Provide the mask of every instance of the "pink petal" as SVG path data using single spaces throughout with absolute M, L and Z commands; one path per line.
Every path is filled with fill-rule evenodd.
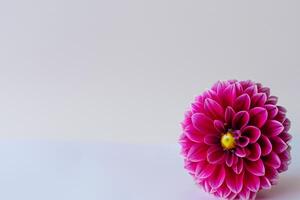
M 246 156 L 246 152 L 244 148 L 238 147 L 237 147 L 235 151 L 235 155 L 239 157 L 245 157 Z
M 217 84 L 217 88 L 216 89 L 218 96 L 222 96 L 224 92 L 225 88 L 230 84 L 226 81 L 219 81 Z
M 242 135 L 249 138 L 250 142 L 250 143 L 254 143 L 257 142 L 257 141 L 261 135 L 261 133 L 260 129 L 254 126 L 248 126 L 244 127 L 241 131 L 242 131 Z
M 248 124 L 249 120 L 249 116 L 248 112 L 244 111 L 241 111 L 239 112 L 234 115 L 232 125 L 235 130 L 238 130 L 242 128 Z
M 271 96 L 267 99 L 266 104 L 271 104 L 276 105 L 278 101 L 278 97 L 274 96 Z
M 270 95 L 270 88 L 266 87 L 263 87 L 257 90 L 259 91 L 257 92 L 264 93 L 267 95 L 268 98 Z
M 245 185 L 249 190 L 253 192 L 257 192 L 259 190 L 260 184 L 260 177 L 247 172 L 248 173 L 245 173 L 244 179 L 248 181 L 245 181 Z
M 242 191 L 239 193 L 239 198 L 237 199 L 241 199 L 246 200 L 250 199 L 250 190 L 246 188 L 248 187 L 243 187 Z
M 229 168 L 230 167 L 232 166 L 234 162 L 234 157 L 236 157 L 232 154 L 234 153 L 228 152 L 226 155 L 226 164 Z
M 197 102 L 195 102 L 191 104 L 191 109 L 192 113 L 197 113 L 204 112 L 204 107 L 203 103 Z
M 219 188 L 222 184 L 224 182 L 225 176 L 225 170 L 223 166 L 224 165 L 220 165 L 217 167 L 216 168 L 213 173 L 210 177 L 210 186 L 214 189 Z
M 201 113 L 197 113 L 193 114 L 191 119 L 192 119 L 193 126 L 202 133 L 205 134 L 218 134 L 218 133 L 214 127 L 213 122 L 212 120 L 203 114 Z
M 232 106 L 233 102 L 236 97 L 236 93 L 235 86 L 233 85 L 228 85 L 225 89 L 223 93 L 223 101 L 224 105 L 231 106 Z
M 250 139 L 248 137 L 242 136 L 238 138 L 237 143 L 240 147 L 246 147 L 249 143 Z
M 231 192 L 227 197 L 228 200 L 235 200 L 237 197 L 239 195 L 233 192 Z
M 184 168 L 190 172 L 190 173 L 194 174 L 196 170 L 197 166 L 197 163 L 195 162 L 193 162 L 186 160 L 185 159 L 185 163 Z
M 265 93 L 258 93 L 254 95 L 251 98 L 251 107 L 259 107 L 264 105 L 267 99 L 267 97 Z
M 236 111 L 247 110 L 249 110 L 250 106 L 250 98 L 248 94 L 244 94 L 240 96 L 239 96 L 234 102 L 233 106 Z
M 239 193 L 242 189 L 243 185 L 243 181 L 244 173 L 239 174 L 235 174 L 230 168 L 227 168 L 226 173 L 227 171 L 226 178 L 226 183 L 229 189 L 234 193 Z
M 225 111 L 225 122 L 229 124 L 230 123 L 231 123 L 235 114 L 235 112 L 232 107 L 228 106 Z
M 276 169 L 280 167 L 281 163 L 281 161 L 279 157 L 276 153 L 272 151 L 269 155 L 266 156 L 264 164 L 265 163 L 267 165 Z
M 238 82 L 237 82 L 233 85 L 235 85 L 236 91 L 236 96 L 238 96 L 242 95 L 243 91 L 243 89 L 242 85 Z
M 278 155 L 283 162 L 286 162 L 291 160 L 291 157 L 289 149 L 279 154 Z
M 292 136 L 289 134 L 285 132 L 282 132 L 279 136 L 283 141 L 288 142 L 292 139 Z
M 250 124 L 255 126 L 259 128 L 263 126 L 267 120 L 268 116 L 268 113 L 266 109 L 261 107 L 255 107 L 250 110 Z
M 286 113 L 287 112 L 286 108 L 285 108 L 282 106 L 277 106 L 278 110 L 284 113 Z
M 196 177 L 200 179 L 209 178 L 207 177 L 211 176 L 215 169 L 215 165 L 212 165 L 208 163 L 205 160 L 202 165 L 200 164 L 198 164 L 195 172 Z
M 205 191 L 207 192 L 210 193 L 212 189 L 210 185 L 209 186 L 209 182 L 205 180 L 203 183 L 204 192 Z
M 278 110 L 277 106 L 271 104 L 267 104 L 263 107 L 265 107 L 268 113 L 268 119 L 272 119 L 277 115 L 278 111 Z
M 255 161 L 259 159 L 261 155 L 261 149 L 258 143 L 256 143 L 248 145 L 248 152 L 251 152 L 249 153 L 251 154 L 247 155 L 247 159 L 251 161 Z
M 223 198 L 227 198 L 230 194 L 231 192 L 229 188 L 228 188 L 226 184 L 223 183 L 218 189 L 217 192 L 219 196 L 219 197 Z
M 209 98 L 208 97 L 205 101 L 204 105 L 204 109 L 205 109 L 207 113 L 209 113 L 215 118 L 219 119 L 223 119 L 224 117 L 224 110 L 220 105 L 220 104 L 213 100 Z
M 238 158 L 237 156 L 237 163 L 234 163 L 232 167 L 233 171 L 237 174 L 240 174 L 243 170 L 244 166 L 244 162 L 242 158 Z
M 257 193 L 258 192 L 250 192 L 250 196 L 249 199 L 256 199 Z
M 268 120 L 265 125 L 263 130 L 264 130 L 265 135 L 269 136 L 270 137 L 276 136 L 280 134 L 284 129 L 283 125 L 279 122 L 275 120 Z
M 266 167 L 265 177 L 269 179 L 267 180 L 269 180 L 271 184 L 276 184 L 278 181 L 278 171 L 272 167 Z
M 277 153 L 280 153 L 284 151 L 288 148 L 288 145 L 279 137 L 275 137 L 277 136 L 271 138 L 271 142 L 273 146 L 273 150 Z
M 286 117 L 286 116 L 285 112 L 283 112 L 279 110 L 277 114 L 274 119 L 282 123 L 285 121 Z
M 206 135 L 204 138 L 204 143 L 210 145 L 218 144 L 220 142 L 220 138 L 218 136 L 212 135 Z
M 244 91 L 246 93 L 250 96 L 252 96 L 257 93 L 257 87 L 258 86 L 254 85 L 249 87 Z
M 283 123 L 284 129 L 285 132 L 289 131 L 291 123 L 289 119 L 287 118 L 286 118 Z
M 258 144 L 259 143 L 261 148 L 261 152 L 262 156 L 268 155 L 272 150 L 272 145 L 269 139 L 265 135 L 261 135 L 261 139 L 260 137 Z
M 224 133 L 225 131 L 224 123 L 222 121 L 218 120 L 214 120 L 214 125 L 215 129 L 221 133 Z
M 207 159 L 209 163 L 214 164 L 219 164 L 223 162 L 224 160 L 225 155 L 223 151 L 219 145 L 213 145 L 212 147 L 211 145 L 207 151 Z
M 265 173 L 265 168 L 263 163 L 261 159 L 256 160 L 258 161 L 249 161 L 245 160 L 245 166 L 248 171 L 249 172 L 253 174 L 254 175 L 259 176 L 263 176 Z
M 283 172 L 288 170 L 288 163 L 286 163 L 282 162 L 281 165 L 277 170 L 279 173 Z
M 271 184 L 269 180 L 264 176 L 261 176 L 260 179 L 260 184 L 263 190 L 264 189 L 270 189 L 271 188 Z
M 254 86 L 254 82 L 250 80 L 243 80 L 245 81 L 240 81 L 240 83 L 242 86 L 244 90 L 248 88 L 249 87 Z
M 189 151 L 188 152 L 187 157 L 190 161 L 197 162 L 201 161 L 206 159 L 206 152 L 208 148 L 207 145 L 206 145 L 202 143 L 203 144 L 196 144 L 192 145 Z
M 204 135 L 202 134 L 198 131 L 192 126 L 190 125 L 189 124 L 186 128 L 185 126 L 184 133 L 191 141 L 198 143 L 202 143 L 203 141 Z

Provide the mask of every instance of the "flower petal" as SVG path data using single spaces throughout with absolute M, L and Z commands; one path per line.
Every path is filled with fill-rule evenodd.
M 233 106 L 236 111 L 247 110 L 249 110 L 250 106 L 250 98 L 248 94 L 244 94 L 240 96 L 239 96 L 234 102 Z
M 273 137 L 270 139 L 273 146 L 273 150 L 277 153 L 281 153 L 287 149 L 288 147 L 288 145 L 279 137 L 275 137 L 277 136 Z
M 218 120 L 214 120 L 214 125 L 215 129 L 221 133 L 224 133 L 225 131 L 224 123 L 222 121 Z
M 242 95 L 243 91 L 243 87 L 242 86 L 239 82 L 235 82 L 234 85 L 236 89 L 236 96 L 238 96 Z
M 206 135 L 204 138 L 204 143 L 210 145 L 218 144 L 220 142 L 220 138 L 218 136 L 214 135 Z
M 195 113 L 194 115 L 193 113 L 191 120 L 192 118 L 192 123 L 194 127 L 202 133 L 205 134 L 218 134 L 217 130 L 214 128 L 213 121 L 202 113 Z
M 237 147 L 235 151 L 235 155 L 239 157 L 245 157 L 246 156 L 246 152 L 244 148 L 238 147 Z
M 283 124 L 275 120 L 268 120 L 263 128 L 265 135 L 271 137 L 279 135 L 284 129 Z
M 230 123 L 231 123 L 235 114 L 235 112 L 232 107 L 228 106 L 225 111 L 225 122 L 229 124 Z
M 189 125 L 187 126 L 186 126 L 184 130 L 184 134 L 192 141 L 198 143 L 202 143 L 204 138 L 204 135 L 202 134 L 193 127 L 194 126 Z
M 266 104 L 271 104 L 276 105 L 278 101 L 278 97 L 274 96 L 271 96 L 267 99 Z
M 288 148 L 287 150 L 279 154 L 278 155 L 283 162 L 286 162 L 291 160 L 290 150 Z
M 239 161 L 235 164 L 234 163 L 232 167 L 233 171 L 237 174 L 240 174 L 243 170 L 244 166 L 244 162 L 242 158 L 238 158 L 237 160 Z
M 248 94 L 250 96 L 252 96 L 257 93 L 258 89 L 257 91 L 257 86 L 255 85 L 251 85 L 253 86 L 248 87 L 244 92 Z
M 197 162 L 201 161 L 206 159 L 206 152 L 208 148 L 207 145 L 206 145 L 202 143 L 203 144 L 196 144 L 192 145 L 189 151 L 188 152 L 187 157 L 190 161 Z
M 184 168 L 189 172 L 193 174 L 195 173 L 197 167 L 197 163 L 196 162 L 192 162 L 188 160 L 185 160 Z
M 230 167 L 233 165 L 234 161 L 234 157 L 235 157 L 233 153 L 232 152 L 228 152 L 226 155 L 226 159 L 225 162 L 226 160 L 226 164 L 229 168 Z
M 260 129 L 254 126 L 247 126 L 243 128 L 242 131 L 242 135 L 249 138 L 250 142 L 250 143 L 254 143 L 257 142 L 257 141 L 261 135 L 261 133 Z
M 284 113 L 286 113 L 287 112 L 286 108 L 285 108 L 282 106 L 277 106 L 278 110 Z
M 209 163 L 214 164 L 219 164 L 223 162 L 224 160 L 225 155 L 223 151 L 219 145 L 212 145 L 214 146 L 210 146 L 207 151 L 207 159 Z
M 259 190 L 260 184 L 260 177 L 258 176 L 256 176 L 250 173 L 246 172 L 244 178 L 246 180 L 248 180 L 244 182 L 245 185 L 249 190 L 253 192 L 257 192 Z
M 239 112 L 234 115 L 232 125 L 235 130 L 238 130 L 242 128 L 248 124 L 249 120 L 249 116 L 248 112 L 244 111 L 241 111 Z
M 220 195 L 218 196 L 222 198 L 226 198 L 230 195 L 231 191 L 230 190 L 224 182 L 219 188 L 218 187 L 217 194 Z
M 205 111 L 215 118 L 219 119 L 223 119 L 224 117 L 224 110 L 222 106 L 221 108 L 221 105 L 214 100 L 212 99 L 208 98 L 205 100 L 204 107 Z
M 255 161 L 259 159 L 261 155 L 261 149 L 258 143 L 256 143 L 248 145 L 248 152 L 251 154 L 247 155 L 247 159 L 253 161 Z
M 289 134 L 285 132 L 282 132 L 279 136 L 281 139 L 287 143 L 288 142 L 292 139 L 292 136 Z
M 266 167 L 265 176 L 270 182 L 270 183 L 274 185 L 275 184 L 277 184 L 278 180 L 278 176 L 279 174 L 277 170 L 275 168 L 271 167 Z
M 272 150 L 272 145 L 268 137 L 264 136 L 266 135 L 261 135 L 261 137 L 258 142 L 261 148 L 261 152 L 262 156 L 265 156 L 269 154 Z
M 241 199 L 246 200 L 250 199 L 250 190 L 246 188 L 248 187 L 243 187 L 242 191 L 239 193 L 239 198 L 237 199 Z
M 282 123 L 285 121 L 286 117 L 286 113 L 282 111 L 279 110 L 277 114 L 274 119 Z
M 264 189 L 270 189 L 271 188 L 271 184 L 269 180 L 264 176 L 261 176 L 260 179 L 260 184 L 263 190 Z
M 233 169 L 227 168 L 226 173 L 227 171 L 226 178 L 226 183 L 229 189 L 234 193 L 238 193 L 242 190 L 243 186 L 243 181 L 244 173 L 239 174 L 235 174 L 232 170 Z
M 246 147 L 249 143 L 250 139 L 248 137 L 242 136 L 238 138 L 237 143 L 240 147 Z
M 250 110 L 250 124 L 255 126 L 259 128 L 263 126 L 267 120 L 268 116 L 268 113 L 266 109 L 261 107 L 255 107 Z
M 287 118 L 286 118 L 283 123 L 284 129 L 285 132 L 289 131 L 291 123 L 289 119 Z
M 263 162 L 267 165 L 276 169 L 280 167 L 281 163 L 281 161 L 279 157 L 276 153 L 272 151 L 270 154 L 265 157 L 265 162 Z
M 259 176 L 263 176 L 265 173 L 265 168 L 263 163 L 261 159 L 256 160 L 258 161 L 249 161 L 245 160 L 245 166 L 248 171 L 249 172 L 253 174 L 254 175 Z
M 259 91 L 257 92 L 264 93 L 267 95 L 268 98 L 270 95 L 270 88 L 266 87 L 263 87 L 257 90 Z
M 202 179 L 207 178 L 210 176 L 211 176 L 215 169 L 215 165 L 212 165 L 208 163 L 205 161 L 204 160 L 203 164 L 198 164 L 195 171 L 195 175 L 198 179 Z
M 251 98 L 251 107 L 260 107 L 264 105 L 267 99 L 267 97 L 265 93 L 258 93 L 254 95 Z
M 223 101 L 224 105 L 231 106 L 233 105 L 233 102 L 236 97 L 236 89 L 234 85 L 235 84 L 230 84 L 232 85 L 228 85 L 225 89 L 223 93 Z
M 225 170 L 223 165 L 219 165 L 218 168 L 217 166 L 213 173 L 210 177 L 210 182 L 209 182 L 211 187 L 214 189 L 219 188 L 221 186 L 225 179 L 225 174 L 226 176 Z
M 268 113 L 268 119 L 272 119 L 277 115 L 278 111 L 278 110 L 277 106 L 271 104 L 267 104 L 263 107 L 265 107 Z

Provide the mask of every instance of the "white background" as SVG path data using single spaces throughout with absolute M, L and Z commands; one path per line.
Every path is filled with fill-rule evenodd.
M 293 122 L 292 134 L 299 132 L 300 104 L 299 86 L 300 62 L 300 22 L 299 1 L 179 1 L 155 0 L 151 1 L 131 0 L 96 1 L 63 0 L 29 1 L 14 0 L 0 2 L 0 134 L 1 138 L 26 138 L 92 140 L 136 143 L 176 143 L 180 130 L 179 122 L 183 119 L 183 113 L 188 107 L 194 96 L 200 93 L 219 79 L 252 79 L 272 88 L 272 94 L 279 96 L 279 103 L 287 107 L 289 116 Z
M 181 131 L 179 124 L 193 97 L 201 93 L 219 79 L 252 79 L 272 88 L 272 94 L 279 97 L 279 103 L 288 109 L 288 116 L 292 122 L 291 134 L 293 135 L 292 150 L 293 161 L 289 171 L 281 176 L 280 184 L 272 190 L 260 193 L 259 199 L 299 199 L 300 165 L 299 153 L 300 85 L 300 0 L 229 1 L 127 0 L 11 0 L 0 2 L 0 174 L 0 197 L 7 200 L 74 199 L 106 199 L 110 200 L 123 199 L 164 200 L 169 199 L 184 200 L 208 199 L 208 195 L 199 190 L 183 168 L 177 143 Z

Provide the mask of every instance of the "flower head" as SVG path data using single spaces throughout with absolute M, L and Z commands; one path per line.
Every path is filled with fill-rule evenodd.
M 196 182 L 204 188 L 204 190 L 219 197 L 230 199 L 254 199 L 258 191 L 262 189 L 269 189 L 273 185 L 277 183 L 279 173 L 287 170 L 290 159 L 290 147 L 288 143 L 292 136 L 288 133 L 290 126 L 290 122 L 286 115 L 286 110 L 284 107 L 277 105 L 278 98 L 270 95 L 270 89 L 252 81 L 242 81 L 230 80 L 228 81 L 220 81 L 213 85 L 211 89 L 206 91 L 201 95 L 196 97 L 191 106 L 190 110 L 186 112 L 184 121 L 182 122 L 183 132 L 180 138 L 181 149 L 185 162 L 185 167 L 194 178 Z

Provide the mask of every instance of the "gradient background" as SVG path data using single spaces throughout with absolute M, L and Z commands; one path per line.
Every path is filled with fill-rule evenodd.
M 176 143 L 180 130 L 179 122 L 183 119 L 183 113 L 188 107 L 194 96 L 209 88 L 217 79 L 252 79 L 272 88 L 272 94 L 279 96 L 279 103 L 286 106 L 293 124 L 291 134 L 299 132 L 299 125 L 296 121 L 300 118 L 300 95 L 298 91 L 300 83 L 299 75 L 300 71 L 300 22 L 299 1 L 180 1 L 154 0 L 150 1 L 132 0 L 92 1 L 66 0 L 27 1 L 13 0 L 0 3 L 0 122 L 0 138 L 26 138 L 76 140 L 94 140 L 130 143 Z

